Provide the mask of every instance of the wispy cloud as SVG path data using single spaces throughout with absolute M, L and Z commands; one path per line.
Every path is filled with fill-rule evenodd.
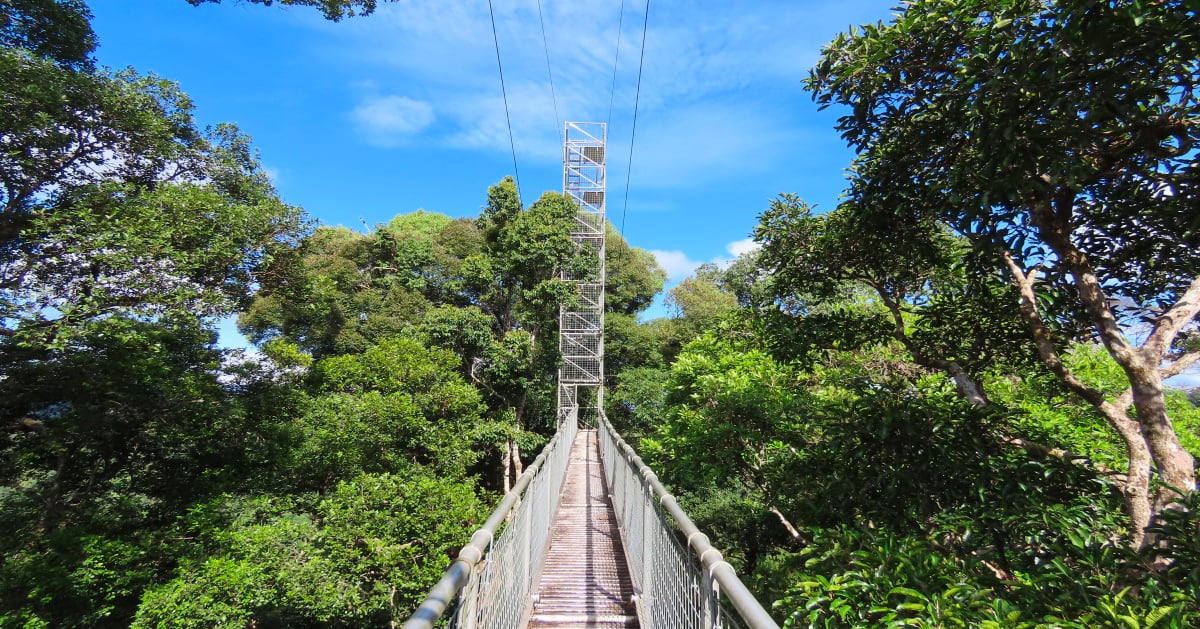
M 801 78 L 832 33 L 814 32 L 810 14 L 827 10 L 846 14 L 845 3 L 817 3 L 801 12 L 782 0 L 745 4 L 708 5 L 700 12 L 682 0 L 665 0 L 653 7 L 647 36 L 635 163 L 656 186 L 673 186 L 718 163 L 752 171 L 763 161 L 783 158 L 791 138 L 788 109 L 744 98 L 749 88 L 759 93 L 779 94 L 781 89 L 799 94 Z M 346 67 L 349 82 L 369 78 L 391 93 L 404 93 L 407 85 L 422 86 L 421 102 L 402 96 L 385 96 L 359 105 L 352 114 L 356 124 L 390 131 L 382 137 L 391 138 L 418 131 L 447 146 L 494 152 L 509 151 L 508 126 L 500 93 L 490 16 L 475 1 L 451 0 L 435 3 L 399 0 L 381 5 L 373 17 L 330 25 L 314 20 L 312 27 L 323 30 L 330 55 Z M 626 4 L 624 19 L 617 1 L 542 3 L 549 64 L 544 47 L 536 0 L 516 0 L 496 5 L 495 23 L 507 85 L 511 121 L 519 158 L 549 163 L 561 156 L 558 138 L 561 120 L 610 120 L 610 154 L 627 153 L 641 45 L 642 8 Z M 438 111 L 438 124 L 431 128 L 434 110 Z M 622 44 L 617 60 L 618 29 Z M 553 100 L 548 73 L 554 78 Z M 363 137 L 378 142 L 378 134 Z
M 691 274 L 702 264 L 709 263 L 722 267 L 726 266 L 742 255 L 756 250 L 761 246 L 750 238 L 729 242 L 724 248 L 730 257 L 718 256 L 706 261 L 692 259 L 688 254 L 680 250 L 650 250 L 658 263 L 668 274 L 668 283 L 674 284 Z
M 261 166 L 264 173 L 274 186 L 279 186 L 282 180 L 281 178 L 282 174 L 281 169 L 264 164 Z
M 747 238 L 735 241 L 727 244 L 725 249 L 735 258 L 756 251 L 761 248 L 760 243 L 755 242 L 753 238 Z
M 352 112 L 352 118 L 367 143 L 383 146 L 394 145 L 430 126 L 435 119 L 434 110 L 429 103 L 397 95 L 381 96 L 373 95 L 365 98 Z
M 677 282 L 691 274 L 702 262 L 691 259 L 684 251 L 674 250 L 650 250 L 658 263 L 667 273 L 669 283 Z

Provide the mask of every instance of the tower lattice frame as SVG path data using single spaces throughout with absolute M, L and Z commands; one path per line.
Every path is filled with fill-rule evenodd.
M 603 407 L 604 366 L 605 241 L 606 229 L 605 209 L 606 185 L 605 178 L 606 123 L 566 122 L 564 136 L 563 191 L 578 207 L 571 237 L 580 250 L 595 256 L 596 271 L 578 278 L 565 268 L 561 273 L 561 278 L 576 285 L 578 290 L 578 304 L 560 307 L 560 351 L 563 359 L 559 371 L 558 411 L 560 417 L 571 408 L 579 408 L 581 419 Z

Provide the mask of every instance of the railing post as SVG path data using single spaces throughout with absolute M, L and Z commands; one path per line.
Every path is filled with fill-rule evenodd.
M 655 581 L 653 573 L 654 565 L 653 556 L 655 554 L 657 538 L 652 538 L 656 529 L 653 520 L 656 516 L 653 503 L 654 496 L 649 484 L 646 484 L 642 502 L 642 537 L 642 596 L 645 612 L 648 617 L 648 623 L 650 627 L 654 627 L 654 608 L 657 604 L 657 593 L 655 589 Z M 631 468 L 631 477 L 634 472 Z
M 702 580 L 702 591 L 703 599 L 702 604 L 703 612 L 703 629 L 713 629 L 716 624 L 719 623 L 719 592 L 717 584 L 713 579 L 711 571 L 705 569 L 701 566 Z
M 463 613 L 460 615 L 461 629 L 476 629 L 477 625 L 478 607 L 478 597 L 483 587 L 484 575 L 482 570 L 475 570 L 468 583 L 467 589 L 464 590 L 461 605 Z
M 527 591 L 529 590 L 532 577 L 531 573 L 532 555 L 532 547 L 531 540 L 532 530 L 531 523 L 533 516 L 533 508 L 524 509 L 523 516 L 524 522 L 520 524 L 520 534 L 522 538 L 522 564 L 521 574 L 523 589 Z M 537 505 L 536 500 L 530 503 L 530 507 Z

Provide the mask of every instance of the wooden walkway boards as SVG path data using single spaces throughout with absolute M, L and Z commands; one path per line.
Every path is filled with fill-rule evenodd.
M 581 430 L 572 446 L 562 498 L 552 526 L 549 545 L 529 623 L 530 629 L 553 628 L 571 629 L 576 628 L 635 628 L 639 626 L 632 598 L 634 593 L 615 515 L 604 477 L 599 456 L 598 438 L 595 430 Z

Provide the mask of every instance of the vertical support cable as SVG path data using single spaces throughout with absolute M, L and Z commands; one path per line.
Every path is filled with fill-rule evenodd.
M 502 91 L 502 95 L 505 111 L 512 158 L 514 169 L 514 178 L 517 190 L 518 202 L 521 198 L 520 187 L 519 170 L 517 166 L 517 159 L 515 149 L 515 143 L 507 98 L 506 89 L 502 65 L 493 5 L 492 0 L 488 0 L 489 12 L 491 19 L 498 68 Z
M 620 232 L 623 236 L 625 225 L 625 220 L 628 204 L 628 198 L 632 167 L 632 161 L 637 125 L 638 111 L 640 100 L 640 88 L 644 65 L 645 44 L 648 27 L 650 0 L 646 0 L 639 66 L 631 135 L 629 158 L 627 164 L 627 174 Z
M 556 95 L 550 61 L 550 56 L 548 48 L 548 43 L 542 9 L 541 0 L 537 0 L 538 13 L 544 47 L 548 76 L 555 116 L 556 132 L 563 128 L 561 124 L 558 111 Z
M 617 32 L 616 48 L 614 56 L 614 60 L 612 78 L 612 82 L 610 90 L 610 103 L 608 112 L 607 123 L 611 126 L 612 111 L 615 98 L 615 88 L 617 77 L 620 47 L 623 25 L 623 18 L 625 2 L 622 0 L 620 5 L 619 22 Z

